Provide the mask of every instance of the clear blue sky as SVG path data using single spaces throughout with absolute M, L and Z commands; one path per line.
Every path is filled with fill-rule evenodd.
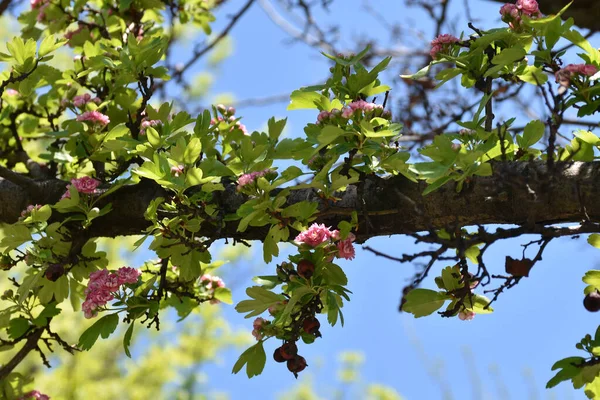
M 576 392 L 566 383 L 551 392 L 543 388 L 553 374 L 549 367 L 558 359 L 576 354 L 575 343 L 585 334 L 594 332 L 598 324 L 597 315 L 586 312 L 582 305 L 584 283 L 580 280 L 586 270 L 597 266 L 600 253 L 582 240 L 563 239 L 549 244 L 543 259 L 526 279 L 499 299 L 493 315 L 480 315 L 470 322 L 432 317 L 417 319 L 397 311 L 402 288 L 415 273 L 412 265 L 390 262 L 359 250 L 356 260 L 342 263 L 349 278 L 349 288 L 355 293 L 345 308 L 346 327 L 322 328 L 323 337 L 310 346 L 302 346 L 301 351 L 311 366 L 302 375 L 312 375 L 324 398 L 331 398 L 331 390 L 336 387 L 337 355 L 344 350 L 361 350 L 367 358 L 363 370 L 364 381 L 381 383 L 394 387 L 407 399 L 578 399 L 584 397 L 582 392 Z M 288 93 L 301 86 L 316 83 L 326 75 L 328 65 L 316 51 L 300 43 L 290 45 L 288 36 L 268 18 L 256 3 L 232 33 L 235 52 L 219 69 L 213 93 L 229 92 L 242 99 Z M 239 353 L 233 351 L 225 355 L 223 366 L 211 366 L 203 370 L 210 376 L 210 387 L 231 393 L 231 399 L 271 399 L 296 381 L 283 365 L 268 362 L 264 374 L 249 381 L 244 374 L 230 375 L 231 367 Z M 384 45 L 389 37 L 384 26 L 365 14 L 360 0 L 335 0 L 325 18 L 341 25 L 345 47 L 365 36 L 382 38 Z M 301 136 L 303 125 L 317 117 L 314 112 L 287 112 L 285 103 L 239 110 L 249 129 L 261 129 L 270 116 L 289 117 L 288 135 Z M 405 22 L 408 26 L 427 30 L 431 20 L 397 0 L 379 0 L 371 2 L 388 20 Z M 520 257 L 522 240 L 501 242 L 487 253 L 487 266 L 497 273 L 504 273 L 504 256 Z M 369 240 L 369 245 L 392 254 L 415 251 L 412 240 L 402 236 Z M 473 17 L 497 21 L 499 3 L 471 0 Z M 235 326 L 251 327 L 251 320 L 245 320 L 231 308 L 224 307 L 228 319 Z M 232 1 L 219 15 L 217 27 L 227 23 L 224 17 L 241 5 L 243 1 Z M 244 299 L 243 287 L 252 284 L 248 275 L 233 294 L 236 302 Z M 450 16 L 461 16 L 463 1 L 454 1 Z M 261 267 L 260 257 L 255 257 L 260 273 L 271 273 L 275 264 Z M 452 397 L 444 397 L 441 390 L 445 385 L 451 388 Z M 433 282 L 426 281 L 424 287 L 433 287 Z M 269 357 L 274 347 L 268 347 Z

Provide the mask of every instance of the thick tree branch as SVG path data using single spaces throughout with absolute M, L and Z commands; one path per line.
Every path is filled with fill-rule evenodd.
M 592 222 L 600 220 L 600 162 L 581 162 L 559 163 L 555 165 L 552 179 L 547 175 L 548 171 L 544 162 L 497 162 L 493 164 L 494 174 L 489 177 L 475 177 L 457 194 L 454 184 L 448 184 L 423 198 L 421 194 L 427 185 L 422 182 L 416 184 L 400 176 L 387 179 L 369 176 L 364 183 L 364 197 L 359 196 L 357 185 L 350 185 L 346 191 L 338 194 L 339 201 L 324 200 L 312 189 L 293 190 L 288 198 L 288 205 L 305 200 L 319 203 L 317 222 L 335 226 L 342 220 L 349 220 L 352 213 L 359 209 L 358 241 L 362 242 L 371 237 L 426 231 L 458 224 L 462 226 L 492 224 L 514 224 L 535 232 L 541 224 L 580 222 L 589 218 Z M 91 237 L 109 237 L 141 234 L 148 225 L 144 213 L 150 200 L 168 194 L 152 181 L 143 180 L 140 184 L 125 187 L 108 196 L 106 200 L 112 202 L 113 211 L 94 221 L 89 230 Z M 43 204 L 56 202 L 64 192 L 65 182 L 54 180 L 35 182 L 43 187 L 43 195 L 34 199 L 23 189 L 9 182 L 0 180 L 0 222 L 12 223 L 17 220 L 21 211 L 29 204 Z M 250 227 L 244 232 L 237 232 L 237 221 L 232 221 L 217 231 L 215 226 L 205 224 L 199 233 L 213 238 L 218 231 L 218 237 L 248 240 L 263 240 L 269 227 Z M 231 183 L 221 195 L 224 213 L 234 213 L 247 199 Z M 367 217 L 372 228 L 366 229 Z

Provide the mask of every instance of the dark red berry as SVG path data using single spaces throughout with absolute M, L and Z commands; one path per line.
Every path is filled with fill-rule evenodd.
M 307 364 L 305 358 L 301 356 L 297 355 L 295 357 L 287 361 L 287 367 L 289 371 L 293 373 L 296 378 L 297 378 L 299 372 L 303 371 L 306 368 Z
M 307 260 L 301 260 L 298 264 L 297 270 L 299 275 L 304 278 L 306 279 L 310 279 L 313 275 L 315 270 L 315 267 L 313 263 Z
M 281 348 L 282 347 L 275 349 L 273 356 L 274 360 L 279 363 L 287 361 L 286 360 L 286 358 L 282 355 Z
M 50 264 L 46 270 L 45 273 L 45 277 L 49 280 L 53 282 L 57 280 L 62 276 L 64 275 L 65 271 L 64 266 L 61 264 Z
M 600 294 L 598 291 L 594 291 L 585 297 L 583 303 L 587 311 L 594 312 L 600 311 Z
M 303 325 L 302 326 L 304 331 L 309 334 L 316 334 L 318 331 L 320 327 L 320 323 L 317 318 L 312 317 L 308 317 L 303 321 Z
M 289 343 L 284 343 L 280 348 L 280 352 L 283 358 L 287 360 L 289 360 L 296 356 L 298 350 L 296 345 L 295 342 L 287 342 Z

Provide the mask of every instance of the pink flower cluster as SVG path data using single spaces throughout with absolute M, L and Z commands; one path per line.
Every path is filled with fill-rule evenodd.
M 599 71 L 597 67 L 593 65 L 589 64 L 568 64 L 565 68 L 561 69 L 555 73 L 555 78 L 556 82 L 560 84 L 563 88 L 561 89 L 565 90 L 571 83 L 571 79 L 573 75 L 587 76 L 590 77 L 594 75 Z
M 591 76 L 595 75 L 598 71 L 598 67 L 594 65 L 588 64 L 569 64 L 563 69 L 566 71 L 572 74 L 578 74 L 587 76 Z
M 338 230 L 331 230 L 331 228 L 327 227 L 323 224 L 318 224 L 314 223 L 306 230 L 297 235 L 294 241 L 299 244 L 305 244 L 313 248 L 318 246 L 323 243 L 338 241 L 336 245 L 337 249 L 337 257 L 351 260 L 355 258 L 355 250 L 353 244 L 356 238 L 354 234 L 350 233 L 346 239 L 339 241 L 340 237 L 340 234 Z
M 333 109 L 329 111 L 322 110 L 317 117 L 317 124 L 323 125 L 330 121 L 335 121 L 336 118 L 350 119 L 353 117 L 373 114 L 370 116 L 382 117 L 386 119 L 391 119 L 391 112 L 387 110 L 383 110 L 383 106 L 374 103 L 370 103 L 363 100 L 358 100 L 350 103 L 341 110 L 337 109 Z
M 327 227 L 323 224 L 319 224 L 313 223 L 308 229 L 298 234 L 294 241 L 299 244 L 305 244 L 311 247 L 316 247 L 322 243 L 328 242 L 339 237 L 339 230 L 331 230 L 331 228 Z
M 540 15 L 540 12 L 538 2 L 535 0 L 517 0 L 516 5 L 517 9 L 518 9 L 524 14 L 530 17 L 536 17 Z
M 258 178 L 264 176 L 272 171 L 269 169 L 265 169 L 265 170 L 253 172 L 245 174 L 242 174 L 238 179 L 238 184 L 237 189 L 240 190 L 245 186 L 254 182 Z
M 226 286 L 224 281 L 218 276 L 213 276 L 209 274 L 205 274 L 200 277 L 200 282 L 208 292 L 209 296 L 213 296 L 216 288 L 223 288 Z M 211 299 L 209 304 L 217 304 L 221 302 L 216 299 Z
M 92 194 L 96 193 L 96 189 L 100 184 L 100 182 L 92 178 L 86 176 L 84 177 L 71 180 L 71 183 L 76 189 L 79 193 Z M 68 185 L 66 191 L 60 199 L 66 198 L 70 198 L 70 189 L 71 185 Z
M 353 244 L 355 239 L 355 235 L 350 232 L 345 240 L 342 240 L 337 243 L 338 255 L 339 258 L 343 258 L 349 260 L 353 260 L 355 257 L 355 250 Z
M 10 88 L 9 88 L 5 90 L 5 93 L 9 96 L 15 96 L 19 95 L 19 92 L 17 90 Z
M 97 104 L 101 102 L 100 98 L 96 97 L 92 99 L 90 94 L 88 93 L 87 93 L 83 95 L 78 95 L 73 98 L 73 105 L 78 108 L 83 108 L 88 102 L 92 101 Z M 106 124 L 109 122 L 108 117 L 106 117 L 107 121 L 108 121 Z
M 227 122 L 231 123 L 236 122 L 235 123 L 228 131 L 232 131 L 236 128 L 240 129 L 243 133 L 245 135 L 249 135 L 249 133 L 245 125 L 240 123 L 239 121 L 235 122 L 235 120 L 237 119 L 233 116 L 231 116 L 226 119 L 220 116 L 215 119 L 211 119 L 210 123 L 211 125 L 215 125 L 221 122 Z
M 475 313 L 471 311 L 461 311 L 460 313 L 459 311 L 458 318 L 462 321 L 469 321 L 474 319 L 475 315 Z
M 448 34 L 441 34 L 431 42 L 430 56 L 435 60 L 437 59 L 439 54 L 445 54 L 451 49 L 453 45 L 460 42 L 460 39 L 452 35 Z
M 80 122 L 87 121 L 94 123 L 97 123 L 103 126 L 105 126 L 110 123 L 110 121 L 109 117 L 95 110 L 93 111 L 87 111 L 77 117 L 76 120 Z
M 41 205 L 36 204 L 34 205 L 29 205 L 26 209 L 21 212 L 21 217 L 25 217 L 29 215 L 35 210 L 39 210 L 41 207 Z
M 140 134 L 145 135 L 145 132 L 148 127 L 154 127 L 159 125 L 163 123 L 162 122 L 161 120 L 149 120 L 146 118 L 144 118 L 141 123 L 141 125 Z
M 33 399 L 38 400 L 50 400 L 50 396 L 43 394 L 37 390 L 34 390 L 27 393 L 26 393 L 21 397 L 17 400 L 29 400 Z
M 522 16 L 523 14 L 531 18 L 536 18 L 541 16 L 538 4 L 536 0 L 517 0 L 516 4 L 506 3 L 500 9 L 501 18 L 504 22 L 508 23 L 511 28 L 515 30 L 521 28 Z
M 141 271 L 130 267 L 123 267 L 112 273 L 105 269 L 94 272 L 90 274 L 90 279 L 87 287 L 85 291 L 86 299 L 82 305 L 82 309 L 86 318 L 94 318 L 97 314 L 96 309 L 103 306 L 109 301 L 114 299 L 113 293 L 117 292 L 123 284 L 133 284 L 138 282 Z
M 263 337 L 263 330 L 266 325 L 270 324 L 270 321 L 265 320 L 264 318 L 259 317 L 254 320 L 253 325 L 253 329 L 252 334 L 257 341 L 260 341 Z

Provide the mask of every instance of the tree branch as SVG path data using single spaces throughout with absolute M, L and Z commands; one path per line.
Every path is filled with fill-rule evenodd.
M 36 349 L 38 345 L 38 341 L 42 335 L 46 327 L 42 328 L 38 328 L 32 331 L 28 336 L 24 346 L 15 354 L 11 360 L 0 368 L 0 382 L 2 382 L 14 369 L 32 350 Z
M 372 237 L 428 231 L 458 224 L 462 226 L 493 224 L 521 225 L 522 233 L 537 232 L 544 224 L 587 221 L 584 209 L 592 222 L 600 220 L 600 162 L 572 162 L 555 164 L 551 180 L 545 162 L 494 162 L 494 175 L 487 177 L 473 177 L 460 193 L 456 192 L 454 184 L 450 183 L 425 197 L 421 195 L 426 186 L 424 182 L 414 183 L 401 176 L 384 179 L 369 175 L 364 182 L 364 196 L 359 195 L 358 185 L 350 185 L 345 192 L 337 193 L 338 201 L 323 200 L 314 189 L 293 190 L 288 197 L 288 205 L 304 201 L 320 203 L 316 222 L 334 226 L 343 220 L 349 220 L 352 213 L 358 210 L 365 210 L 358 215 L 359 227 L 356 233 L 359 243 Z M 149 202 L 158 197 L 165 197 L 168 193 L 152 181 L 143 179 L 141 183 L 122 188 L 101 201 L 112 203 L 112 211 L 94 221 L 89 229 L 91 237 L 110 237 L 141 234 L 150 225 L 143 217 Z M 21 210 L 33 200 L 25 190 L 13 184 L 0 180 L 0 222 L 12 223 L 18 219 Z M 218 238 L 231 238 L 245 240 L 263 240 L 269 227 L 250 227 L 244 232 L 237 232 L 238 221 L 232 221 L 225 224 L 218 232 Z M 233 214 L 248 198 L 236 190 L 235 184 L 229 184 L 220 195 L 224 214 Z M 64 194 L 65 181 L 35 181 L 43 187 L 44 198 L 35 199 L 37 204 L 52 204 Z M 198 234 L 215 238 L 216 227 L 204 222 Z M 372 228 L 367 230 L 367 217 Z M 16 208 L 10 204 L 22 204 Z

